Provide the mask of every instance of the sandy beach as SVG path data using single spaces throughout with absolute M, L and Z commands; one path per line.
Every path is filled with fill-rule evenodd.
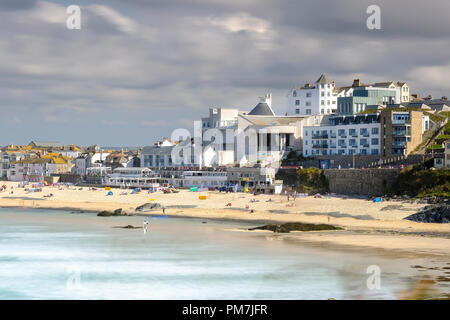
M 158 202 L 166 207 L 165 214 L 169 216 L 252 222 L 257 226 L 266 222 L 281 223 L 285 222 L 324 223 L 342 227 L 346 232 L 301 232 L 291 233 L 286 237 L 294 237 L 298 240 L 319 243 L 405 251 L 423 254 L 450 255 L 450 224 L 418 223 L 402 219 L 420 210 L 424 205 L 401 202 L 384 202 L 376 203 L 364 199 L 340 197 L 320 198 L 310 197 L 287 201 L 287 196 L 271 195 L 256 195 L 240 193 L 190 192 L 184 189 L 175 194 L 165 194 L 161 192 L 149 194 L 145 190 L 138 194 L 131 194 L 131 190 L 112 189 L 113 195 L 107 196 L 108 191 L 101 188 L 90 190 L 86 187 L 44 187 L 42 192 L 27 192 L 16 183 L 6 182 L 7 192 L 0 192 L 0 207 L 17 207 L 92 211 L 113 210 L 121 208 L 128 213 L 134 213 L 137 206 L 150 202 Z M 206 196 L 206 200 L 199 200 L 199 195 Z M 162 215 L 162 210 L 153 213 Z M 50 198 L 43 196 L 53 194 Z M 251 202 L 254 198 L 258 202 Z M 226 206 L 231 202 L 231 207 Z

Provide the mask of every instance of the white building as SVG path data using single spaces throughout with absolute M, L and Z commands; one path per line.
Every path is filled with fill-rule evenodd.
M 87 168 L 102 166 L 106 158 L 110 153 L 101 152 L 97 152 L 95 153 L 88 153 L 80 154 L 75 160 L 74 174 L 82 175 L 84 176 L 87 175 Z
M 297 86 L 291 89 L 287 96 L 287 115 L 306 115 L 329 114 L 335 113 L 337 109 L 337 93 L 335 90 L 335 82 L 329 80 L 325 74 L 322 74 L 313 86 L 308 83 L 301 87 Z
M 150 188 L 154 189 L 160 187 L 159 180 L 159 176 L 155 174 L 148 168 L 128 168 L 120 167 L 122 168 L 117 168 L 111 173 L 107 175 L 105 185 L 115 187 L 129 188 L 131 187 Z
M 359 114 L 361 115 L 337 116 L 328 116 L 323 118 L 321 122 L 313 125 L 303 127 L 303 156 L 307 157 L 319 155 L 351 155 L 355 154 L 366 155 L 376 155 L 380 154 L 380 114 Z
M 216 164 L 221 166 L 233 164 L 234 162 L 234 134 L 237 129 L 239 109 L 217 108 L 211 108 L 209 111 L 209 117 L 202 118 L 202 137 L 204 149 L 203 152 L 203 165 L 208 167 Z

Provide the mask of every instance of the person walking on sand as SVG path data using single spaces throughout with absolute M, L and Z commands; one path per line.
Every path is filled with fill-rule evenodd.
M 147 219 L 144 219 L 143 226 L 143 230 L 145 235 L 147 233 L 147 229 L 148 223 Z

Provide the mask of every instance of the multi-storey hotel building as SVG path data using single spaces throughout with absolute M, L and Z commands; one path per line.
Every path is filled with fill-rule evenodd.
M 380 114 L 359 114 L 361 115 L 337 116 L 332 116 L 324 118 L 320 126 L 307 126 L 303 128 L 303 156 L 308 157 L 318 155 L 352 155 L 356 154 L 367 155 L 378 155 L 380 152 Z

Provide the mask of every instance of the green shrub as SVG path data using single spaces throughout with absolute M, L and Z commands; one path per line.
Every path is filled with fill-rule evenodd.
M 446 169 L 436 170 L 432 170 L 425 168 L 430 164 L 428 163 L 421 165 L 416 165 L 401 171 L 397 179 L 390 188 L 388 192 L 389 195 L 407 195 L 418 198 L 434 196 L 443 197 L 450 197 L 450 170 Z
M 314 167 L 313 168 L 301 169 L 296 170 L 297 180 L 297 188 L 296 188 L 298 192 L 305 192 L 310 194 L 317 193 L 324 193 L 329 191 L 329 183 L 322 170 Z

